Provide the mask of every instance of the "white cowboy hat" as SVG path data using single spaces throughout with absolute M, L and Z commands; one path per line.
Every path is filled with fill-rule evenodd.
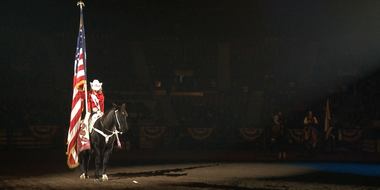
M 91 88 L 96 91 L 100 90 L 101 86 L 102 88 L 102 83 L 101 83 L 96 79 L 95 78 L 93 82 L 90 82 Z

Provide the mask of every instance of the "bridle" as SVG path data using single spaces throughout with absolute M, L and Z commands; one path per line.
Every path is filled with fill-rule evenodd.
M 120 110 L 115 110 L 115 115 L 117 122 L 119 126 L 119 130 L 121 127 L 118 117 L 117 112 Z M 122 134 L 122 132 L 118 132 L 121 134 Z M 116 127 L 115 130 L 117 131 Z

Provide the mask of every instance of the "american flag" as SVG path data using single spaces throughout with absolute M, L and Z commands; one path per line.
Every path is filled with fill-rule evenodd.
M 79 32 L 77 40 L 77 46 L 76 50 L 74 67 L 73 88 L 72 106 L 71 110 L 70 127 L 68 131 L 68 145 L 66 154 L 68 155 L 67 163 L 70 168 L 74 168 L 79 165 L 78 160 L 78 156 L 81 149 L 81 144 L 79 138 L 79 132 L 81 124 L 82 111 L 84 107 L 84 101 L 86 94 L 86 90 L 85 86 L 86 82 L 86 52 L 85 35 L 84 24 L 83 19 L 82 6 L 80 6 L 80 19 Z

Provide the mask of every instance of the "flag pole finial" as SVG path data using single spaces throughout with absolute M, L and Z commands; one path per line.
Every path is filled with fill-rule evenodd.
M 81 10 L 82 8 L 82 7 L 86 6 L 85 5 L 81 0 L 77 2 L 77 6 L 80 6 Z

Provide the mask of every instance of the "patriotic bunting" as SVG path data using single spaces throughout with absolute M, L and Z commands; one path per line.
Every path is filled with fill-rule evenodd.
M 45 140 L 53 138 L 57 131 L 58 131 L 59 127 L 60 126 L 28 126 L 32 134 L 35 138 Z
M 159 140 L 164 134 L 166 130 L 166 127 L 140 127 L 140 134 L 141 134 L 145 137 L 150 140 Z
M 244 139 L 250 142 L 254 141 L 258 139 L 263 136 L 264 129 L 260 129 L 244 128 L 240 128 L 238 129 L 240 133 L 243 137 Z
M 205 140 L 209 137 L 210 137 L 213 131 L 213 128 L 187 128 L 188 131 L 193 139 L 200 141 L 204 141 Z
M 363 132 L 362 130 L 341 130 L 342 134 L 342 141 L 345 142 L 350 143 L 354 143 L 361 139 Z
M 300 143 L 303 137 L 304 129 L 288 129 L 290 135 L 292 139 L 299 143 L 299 141 Z

